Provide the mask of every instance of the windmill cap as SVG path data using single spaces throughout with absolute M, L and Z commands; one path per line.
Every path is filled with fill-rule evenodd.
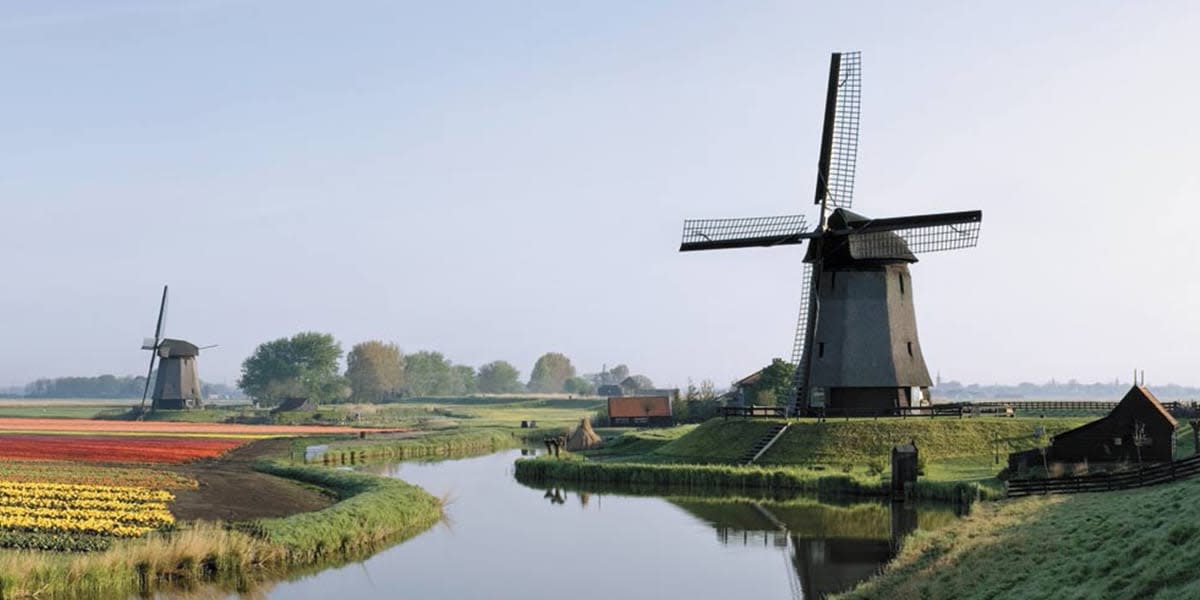
M 159 356 L 164 358 L 177 357 L 191 357 L 198 356 L 199 352 L 199 348 L 195 345 L 184 340 L 174 339 L 164 339 L 159 346 Z

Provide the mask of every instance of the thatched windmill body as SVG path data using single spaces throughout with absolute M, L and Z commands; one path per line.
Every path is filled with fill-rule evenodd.
M 796 372 L 788 410 L 793 414 L 821 413 L 831 409 L 848 414 L 878 414 L 916 404 L 932 382 L 918 340 L 909 264 L 917 262 L 916 254 L 970 247 L 977 243 L 982 216 L 981 210 L 873 219 L 851 211 L 857 153 L 861 82 L 860 52 L 832 54 L 820 151 L 815 202 L 821 209 L 816 227 L 807 231 L 804 215 L 685 221 L 680 251 L 809 244 L 804 259 L 802 298 L 792 357 Z
M 201 389 L 196 362 L 201 348 L 185 340 L 164 338 L 165 322 L 168 294 L 168 287 L 164 286 L 154 338 L 146 338 L 141 349 L 152 351 L 141 407 L 144 412 L 146 398 L 149 394 L 151 378 L 157 359 L 158 371 L 154 381 L 151 410 L 167 409 L 171 410 L 199 408 L 202 402 Z

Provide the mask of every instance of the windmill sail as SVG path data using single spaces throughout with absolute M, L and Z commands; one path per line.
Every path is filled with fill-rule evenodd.
M 687 251 L 797 244 L 808 238 L 805 216 L 800 215 L 783 215 L 783 216 L 718 219 L 699 219 L 685 220 L 680 251 Z
M 859 228 L 849 237 L 850 251 L 855 258 L 864 259 L 894 256 L 899 252 L 907 251 L 912 254 L 952 250 L 977 246 L 982 218 L 981 210 L 960 212 L 881 219 L 876 219 Z
M 805 262 L 803 267 L 800 305 L 792 351 L 791 362 L 794 368 L 793 375 L 786 400 L 786 405 L 789 416 L 796 413 L 798 399 L 806 396 L 808 392 L 808 375 L 810 366 L 812 343 L 816 329 L 815 316 L 817 312 L 816 304 L 817 296 L 811 292 L 814 284 L 813 264 Z
M 820 149 L 815 203 L 820 205 L 824 199 L 830 207 L 847 208 L 852 206 L 857 156 L 861 99 L 861 52 L 847 52 L 832 54 L 827 92 L 824 123 Z
M 160 304 L 160 309 L 156 323 L 155 336 L 153 340 L 146 338 L 143 343 L 142 349 L 151 350 L 151 355 L 142 399 L 139 410 L 139 415 L 144 414 L 146 400 L 149 394 L 151 379 L 160 344 L 163 340 L 162 336 L 165 324 L 165 319 L 167 306 L 168 290 L 168 286 L 164 285 L 162 296 Z

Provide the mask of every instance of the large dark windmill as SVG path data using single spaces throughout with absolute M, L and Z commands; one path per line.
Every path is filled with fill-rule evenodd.
M 168 287 L 164 285 L 154 338 L 145 338 L 141 349 L 151 351 L 149 367 L 140 410 L 144 413 L 146 399 L 150 391 L 151 376 L 154 372 L 156 358 L 159 365 L 157 374 L 154 378 L 154 387 L 151 410 L 200 408 L 201 404 L 201 387 L 195 360 L 201 348 L 185 340 L 163 338 L 167 305 Z
M 819 156 L 815 203 L 820 206 L 819 223 L 809 232 L 802 215 L 685 221 L 680 251 L 688 251 L 800 244 L 809 241 L 804 260 L 802 298 L 792 357 L 796 375 L 788 412 L 795 414 L 830 412 L 854 414 L 881 414 L 896 408 L 916 405 L 932 383 L 919 344 L 912 297 L 913 288 L 908 265 L 917 261 L 916 254 L 970 247 L 977 243 L 982 217 L 981 210 L 875 219 L 851 212 L 858 141 L 861 81 L 860 52 L 832 54 Z

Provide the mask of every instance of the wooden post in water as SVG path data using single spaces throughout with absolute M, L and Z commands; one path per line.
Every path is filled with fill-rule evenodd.
M 894 446 L 891 453 L 892 465 L 891 464 L 892 474 L 891 490 L 893 499 L 904 499 L 912 492 L 917 480 L 918 472 L 918 450 L 913 439 L 910 444 Z

